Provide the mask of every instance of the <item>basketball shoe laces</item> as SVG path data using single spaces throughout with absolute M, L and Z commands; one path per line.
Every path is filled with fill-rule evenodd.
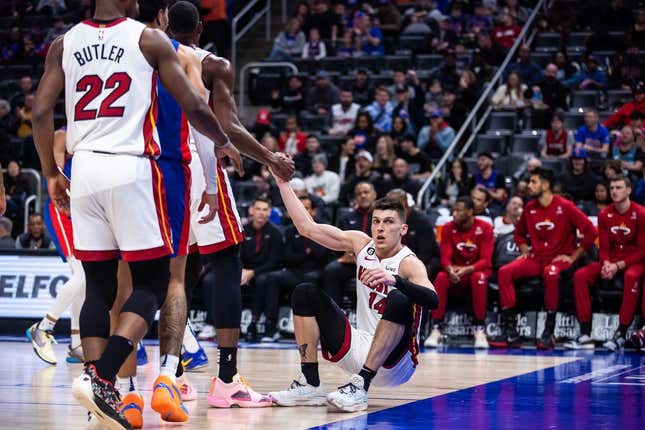
M 352 382 L 349 383 L 338 388 L 340 393 L 345 394 L 352 394 L 356 393 L 357 389 L 357 388 Z M 345 390 L 348 389 L 349 391 Z

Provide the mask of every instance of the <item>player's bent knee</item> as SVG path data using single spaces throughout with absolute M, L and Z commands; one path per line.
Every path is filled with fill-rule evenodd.
M 381 319 L 404 325 L 410 322 L 413 314 L 413 304 L 407 296 L 398 290 L 391 290 L 388 294 L 386 301 L 386 306 Z
M 162 305 L 165 300 L 168 290 L 169 274 L 168 257 L 158 259 L 139 262 L 131 262 L 130 267 L 133 283 L 133 292 L 126 301 L 121 312 L 132 312 L 142 317 L 150 327 L 156 312 Z
M 320 294 L 320 290 L 314 283 L 303 283 L 296 286 L 292 294 L 292 308 L 294 315 L 298 316 L 311 317 L 315 316 L 314 307 L 312 304 L 312 298 L 315 299 L 316 295 Z

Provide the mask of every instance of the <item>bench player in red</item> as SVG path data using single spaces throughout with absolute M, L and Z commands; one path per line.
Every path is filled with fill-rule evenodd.
M 475 333 L 474 331 L 475 348 L 485 349 L 489 347 L 484 328 L 486 313 L 486 304 L 488 280 L 491 276 L 494 239 L 492 226 L 488 223 L 479 219 L 474 216 L 472 199 L 468 197 L 460 197 L 453 206 L 453 220 L 443 226 L 440 251 L 442 270 L 433 282 L 439 298 L 439 306 L 432 314 L 433 329 L 425 343 L 425 347 L 437 347 L 440 343 L 442 335 L 439 329 L 439 324 L 443 321 L 450 289 L 470 287 L 472 293 Z
M 559 274 L 569 268 L 593 245 L 596 235 L 595 227 L 584 214 L 570 201 L 553 193 L 554 172 L 546 169 L 538 168 L 531 173 L 528 187 L 532 200 L 527 203 L 514 232 L 515 240 L 522 254 L 514 261 L 501 267 L 498 273 L 498 282 L 501 306 L 503 313 L 502 334 L 490 342 L 491 346 L 510 346 L 519 341 L 515 323 L 516 319 L 515 307 L 516 301 L 514 282 L 519 279 L 538 276 L 542 277 L 544 284 L 545 307 L 547 311 L 547 318 L 545 328 L 541 337 L 537 342 L 538 348 L 553 349 L 555 342 L 554 333 L 556 312 L 558 307 L 559 293 Z M 583 237 L 580 247 L 577 244 L 577 230 Z
M 601 279 L 610 280 L 622 275 L 624 284 L 622 302 L 619 315 L 619 325 L 612 339 L 605 342 L 603 346 L 613 351 L 621 349 L 625 343 L 627 328 L 631 324 L 638 303 L 645 267 L 645 208 L 631 201 L 629 197 L 632 191 L 631 182 L 625 175 L 618 175 L 610 180 L 610 194 L 613 203 L 603 210 L 598 216 L 599 245 L 600 251 L 599 260 L 577 270 L 574 276 L 574 287 L 576 310 L 581 329 L 581 334 L 576 341 L 566 343 L 565 347 L 572 349 L 594 349 L 594 342 L 591 336 L 591 311 L 590 288 Z M 645 314 L 645 299 L 643 299 L 643 311 Z

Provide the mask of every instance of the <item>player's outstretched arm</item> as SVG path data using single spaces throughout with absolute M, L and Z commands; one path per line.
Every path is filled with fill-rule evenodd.
M 58 170 L 54 156 L 54 110 L 57 100 L 65 85 L 65 76 L 62 68 L 63 36 L 59 36 L 51 45 L 45 61 L 45 69 L 36 93 L 32 115 L 33 135 L 34 141 L 39 157 L 43 174 L 47 180 L 48 192 L 56 207 L 69 214 L 69 198 L 67 194 L 68 182 Z
M 309 214 L 291 188 L 288 182 L 283 181 L 276 177 L 281 196 L 288 212 L 297 229 L 300 234 L 327 248 L 338 251 L 346 251 L 358 253 L 372 239 L 361 231 L 343 231 L 334 226 L 316 223 Z
M 233 143 L 242 153 L 258 162 L 266 165 L 283 180 L 289 180 L 295 169 L 293 161 L 287 158 L 278 156 L 259 143 L 248 131 L 239 120 L 237 108 L 233 93 L 235 78 L 234 70 L 228 60 L 211 56 L 207 56 L 203 61 L 204 75 L 211 84 L 212 109 L 220 122 L 224 130 L 231 139 Z
M 223 131 L 218 121 L 206 103 L 192 86 L 178 60 L 177 55 L 167 36 L 159 30 L 147 28 L 143 31 L 140 41 L 140 47 L 150 64 L 158 70 L 161 81 L 178 103 L 194 127 L 213 141 L 220 156 L 228 156 L 236 169 L 240 174 L 244 172 L 239 152 L 231 145 L 229 139 Z

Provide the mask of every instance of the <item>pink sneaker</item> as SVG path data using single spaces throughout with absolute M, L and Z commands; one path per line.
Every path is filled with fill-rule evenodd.
M 232 382 L 228 384 L 215 377 L 211 379 L 211 385 L 207 399 L 209 405 L 218 408 L 229 408 L 235 406 L 242 408 L 256 408 L 271 407 L 273 403 L 270 397 L 256 393 L 238 373 L 233 378 Z
M 176 379 L 177 384 L 180 390 L 182 401 L 186 402 L 187 401 L 193 401 L 197 399 L 197 392 L 189 382 L 185 376 L 186 375 L 182 375 L 182 376 Z

